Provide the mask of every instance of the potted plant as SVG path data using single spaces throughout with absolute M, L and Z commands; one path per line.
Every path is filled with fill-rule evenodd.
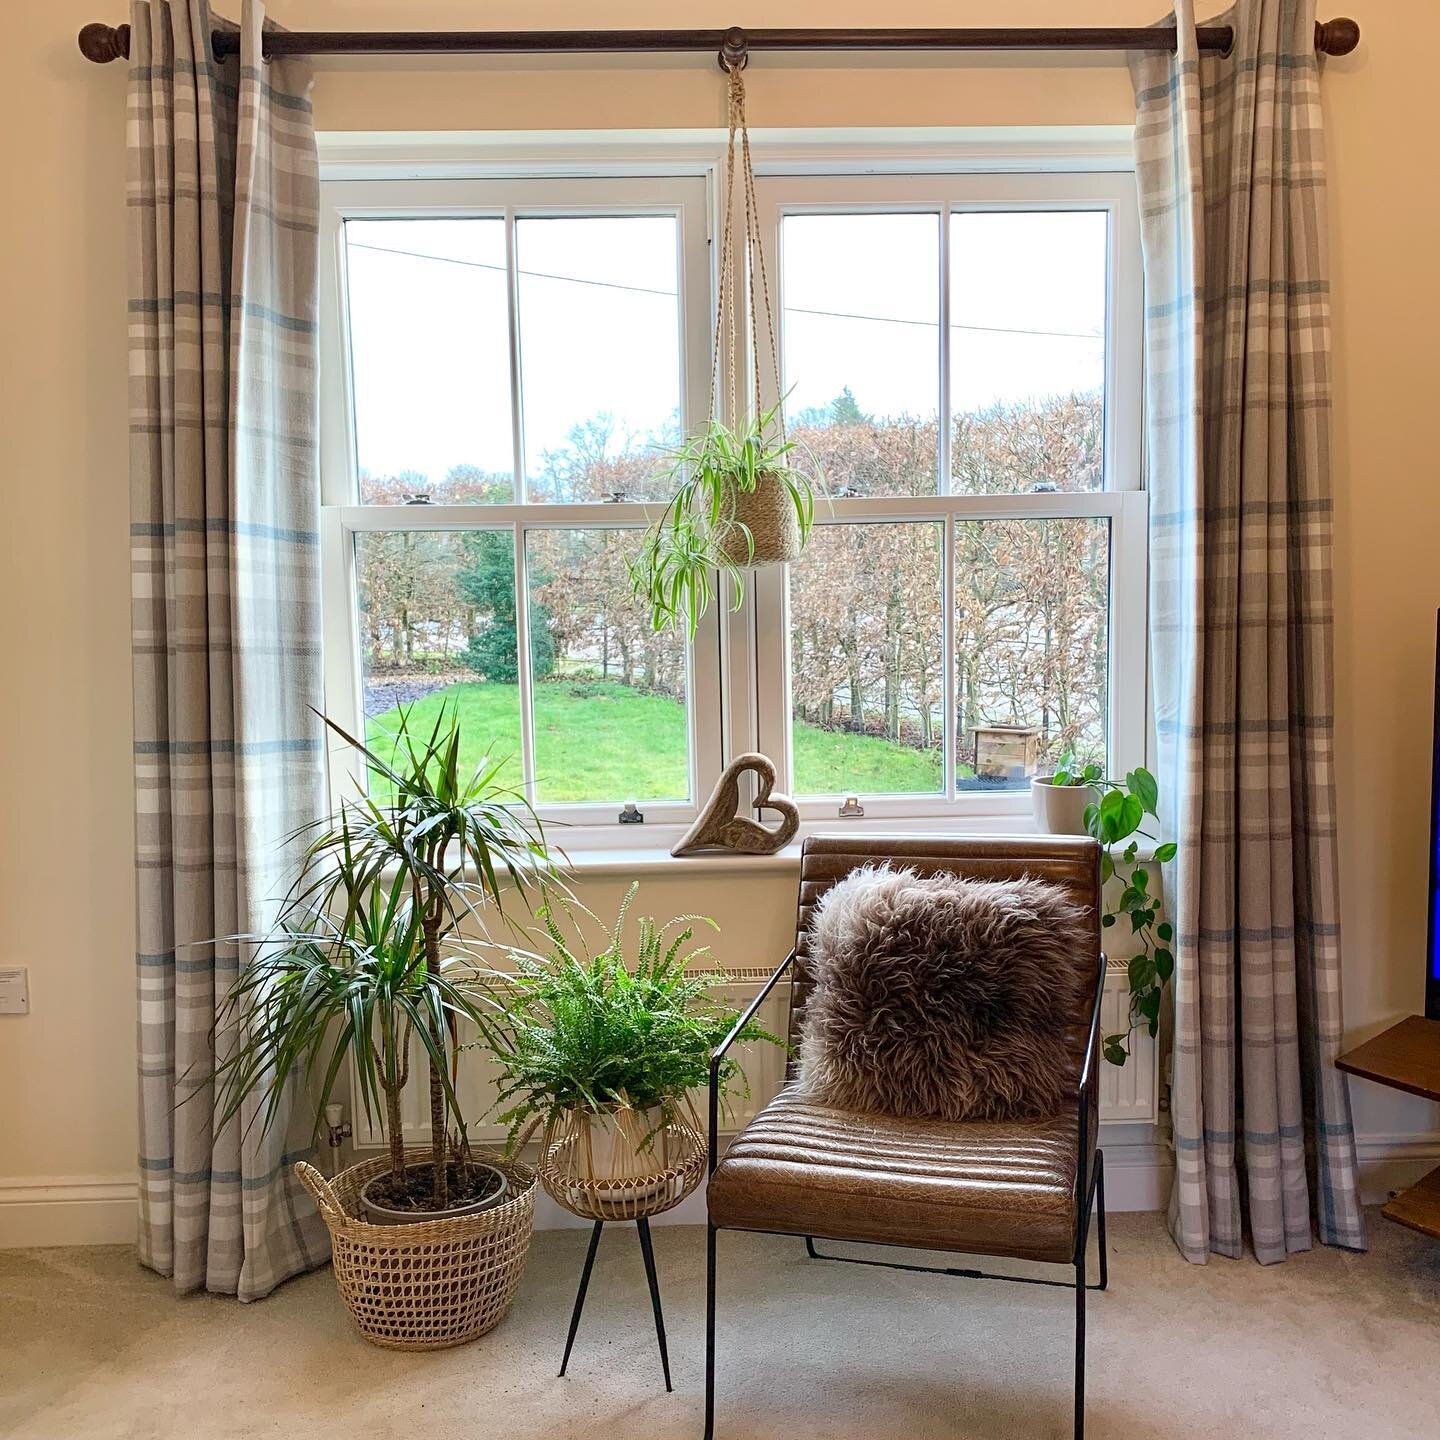
M 729 583 L 732 608 L 738 608 L 744 597 L 743 568 L 788 562 L 799 557 L 812 529 L 818 473 L 807 453 L 783 436 L 779 404 L 735 430 L 715 419 L 672 456 L 676 490 L 659 519 L 645 532 L 638 557 L 628 562 L 634 592 L 650 605 L 652 625 L 658 631 L 684 622 L 691 636 L 714 596 L 713 570 Z
M 1152 773 L 1139 766 L 1120 781 L 1096 780 L 1100 793 L 1084 812 L 1084 830 L 1104 846 L 1101 861 L 1102 893 L 1114 894 L 1113 880 L 1121 887 L 1114 905 L 1103 901 L 1101 920 L 1103 928 L 1114 929 L 1122 915 L 1128 919 L 1130 943 L 1136 951 L 1127 962 L 1129 998 L 1127 1031 L 1102 1037 L 1104 1058 L 1123 1067 L 1129 1055 L 1129 1040 L 1135 1029 L 1143 1023 L 1152 1039 L 1157 1035 L 1164 988 L 1174 974 L 1173 927 L 1160 917 L 1160 897 L 1152 893 L 1147 859 L 1140 855 L 1140 837 L 1155 843 L 1149 860 L 1162 864 L 1173 860 L 1179 849 L 1174 842 L 1163 841 L 1144 827 L 1147 816 L 1157 820 L 1158 786 Z
M 414 731 L 403 709 L 390 754 L 366 746 L 329 720 L 325 723 L 361 755 L 374 789 L 343 801 L 335 814 L 307 827 L 303 866 L 271 933 L 245 937 L 253 951 L 223 1004 L 217 1032 L 216 1110 L 222 1124 L 238 1114 L 249 1096 L 261 1097 L 256 1120 L 268 1126 L 280 1112 L 282 1095 L 296 1082 L 312 1084 L 317 1132 L 346 1060 L 353 1063 L 360 1107 L 383 1120 L 387 1155 L 355 1166 L 327 1184 L 308 1166 L 297 1167 L 330 1226 L 338 1279 L 362 1330 L 381 1343 L 394 1343 L 395 1305 L 385 1273 L 398 1251 L 420 1244 L 470 1250 L 499 1226 L 515 1231 L 504 1250 L 516 1270 L 503 1284 L 489 1283 L 487 1305 L 457 1305 L 456 1273 L 477 1287 L 488 1283 L 483 1250 L 433 1287 L 412 1283 L 402 1308 L 418 1328 L 406 1347 L 457 1343 L 498 1321 L 519 1277 L 533 1211 L 533 1176 L 474 1156 L 456 1087 L 456 1062 L 467 1027 L 482 1024 L 483 972 L 458 928 L 488 907 L 501 914 L 505 879 L 522 889 L 552 875 L 542 825 L 523 799 L 500 780 L 505 761 L 486 758 L 473 772 L 462 771 L 459 718 L 446 708 L 427 735 Z M 424 1151 L 406 1150 L 400 1100 L 409 1081 L 412 1040 L 425 1061 L 431 1135 Z
M 1097 764 L 1076 765 L 1072 751 L 1065 751 L 1052 774 L 1033 776 L 1031 784 L 1032 814 L 1042 833 L 1082 835 L 1088 833 L 1085 817 L 1087 809 L 1098 801 L 1102 772 Z
M 703 1170 L 705 1143 L 690 1093 L 708 1083 L 710 1056 L 735 1023 L 737 1012 L 713 999 L 710 988 L 727 977 L 707 962 L 709 946 L 689 948 L 696 923 L 716 928 L 713 920 L 687 914 L 660 924 L 642 916 L 628 945 L 624 925 L 638 885 L 629 887 L 613 928 L 573 901 L 562 906 L 573 937 L 561 929 L 554 904 L 547 901 L 537 912 L 547 943 L 542 951 L 510 950 L 510 970 L 494 972 L 482 1040 L 499 1066 L 497 1106 L 509 1128 L 508 1154 L 541 1131 L 541 1178 L 558 1202 L 594 1219 L 658 1213 L 687 1194 Z M 722 1101 L 746 1090 L 745 1076 L 735 1061 L 727 1058 L 720 1071 Z M 574 920 L 577 909 L 602 930 L 605 946 L 591 955 Z M 752 1022 L 738 1038 L 783 1043 Z

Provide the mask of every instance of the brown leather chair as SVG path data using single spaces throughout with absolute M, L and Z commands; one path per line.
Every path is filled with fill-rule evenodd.
M 1074 1435 L 1083 1438 L 1086 1250 L 1092 1212 L 1098 1214 L 1100 1277 L 1096 1289 L 1106 1288 L 1103 1157 L 1098 1148 L 1098 1023 L 1105 964 L 1100 944 L 1100 846 L 1085 837 L 900 838 L 810 837 L 802 848 L 796 947 L 760 991 L 711 1061 L 707 1260 L 706 1440 L 713 1440 L 717 1230 L 732 1229 L 802 1235 L 812 1259 L 843 1259 L 816 1251 L 815 1237 L 1072 1265 L 1076 1293 Z M 1076 1067 L 1072 1098 L 1057 1115 L 1035 1121 L 955 1123 L 860 1114 L 812 1104 L 787 1084 L 718 1158 L 718 1068 L 734 1038 L 786 972 L 791 972 L 789 1039 L 799 1041 L 811 984 L 805 953 L 811 916 L 820 895 L 858 866 L 883 859 L 928 874 L 947 872 L 978 879 L 1040 878 L 1061 886 L 1088 911 L 1088 922 L 1077 951 L 1095 983 L 1083 1008 L 1068 1018 Z M 1023 1279 L 971 1269 L 897 1265 L 968 1278 Z M 1071 1280 L 1033 1279 L 1027 1283 L 1071 1286 Z

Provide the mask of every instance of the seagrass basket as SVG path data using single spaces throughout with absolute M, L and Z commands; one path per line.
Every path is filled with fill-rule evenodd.
M 779 476 L 773 471 L 762 471 L 757 476 L 754 491 L 735 491 L 733 522 L 718 543 L 718 549 L 736 565 L 760 567 L 795 561 L 802 553 L 800 529 L 794 503 L 787 488 Z M 746 534 L 740 525 L 748 527 L 753 545 L 753 555 L 749 553 Z
M 578 1110 L 567 1110 L 550 1122 L 544 1132 L 538 1169 L 542 1185 L 551 1198 L 569 1212 L 587 1220 L 612 1221 L 648 1218 L 674 1207 L 695 1189 L 704 1173 L 707 1145 L 697 1126 L 677 1119 L 659 1128 L 643 1148 L 636 1142 L 645 1137 L 648 1127 L 635 1111 L 622 1111 L 602 1121 L 619 1127 L 625 1144 L 615 1144 L 619 1164 L 597 1153 L 608 1146 L 597 1145 L 594 1132 L 602 1120 Z
M 531 1237 L 537 1176 L 529 1166 L 478 1150 L 473 1157 L 502 1171 L 510 1185 L 509 1198 L 493 1209 L 407 1225 L 377 1225 L 360 1218 L 360 1192 L 368 1181 L 389 1169 L 389 1157 L 382 1156 L 348 1168 L 329 1182 L 307 1162 L 296 1163 L 295 1173 L 314 1199 L 331 1237 L 334 1269 L 340 1293 L 362 1335 L 376 1345 L 401 1350 L 431 1350 L 460 1345 L 489 1331 L 504 1317 L 523 1273 Z M 407 1163 L 430 1159 L 429 1148 L 406 1150 Z

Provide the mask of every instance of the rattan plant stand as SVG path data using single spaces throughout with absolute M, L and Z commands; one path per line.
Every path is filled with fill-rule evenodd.
M 607 1222 L 635 1220 L 648 1284 L 666 1392 L 672 1391 L 663 1311 L 648 1220 L 680 1203 L 696 1188 L 704 1172 L 707 1145 L 697 1127 L 678 1121 L 665 1126 L 653 1139 L 650 1149 L 656 1168 L 642 1173 L 602 1179 L 591 1178 L 587 1171 L 588 1147 L 582 1122 L 570 1114 L 548 1125 L 542 1142 L 539 1172 L 541 1184 L 556 1203 L 581 1218 L 594 1222 L 572 1313 L 559 1375 L 565 1376 L 582 1315 L 603 1228 Z
M 294 1171 L 314 1199 L 330 1233 L 334 1269 L 340 1294 L 362 1336 L 377 1346 L 412 1351 L 446 1348 L 473 1340 L 496 1326 L 507 1312 L 523 1273 L 532 1234 L 537 1175 L 529 1166 L 480 1150 L 473 1157 L 502 1171 L 510 1185 L 509 1198 L 492 1209 L 405 1225 L 376 1225 L 363 1218 L 359 1196 L 366 1183 L 390 1167 L 385 1155 L 350 1167 L 329 1181 L 305 1161 L 297 1163 Z M 407 1164 L 430 1159 L 429 1148 L 406 1150 Z

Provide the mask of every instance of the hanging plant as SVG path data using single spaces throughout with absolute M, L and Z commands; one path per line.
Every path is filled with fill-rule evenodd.
M 760 301 L 768 340 L 766 360 L 778 394 L 780 371 L 769 285 L 760 238 L 740 67 L 728 63 L 729 101 L 724 217 L 710 389 L 711 413 L 704 428 L 669 457 L 674 493 L 660 518 L 646 531 L 637 557 L 627 563 L 635 594 L 648 602 L 655 631 L 685 624 L 691 637 L 714 597 L 716 571 L 728 582 L 732 609 L 743 603 L 745 568 L 787 563 L 799 557 L 812 530 L 815 492 L 822 482 L 812 455 L 785 436 L 782 400 L 767 408 L 762 404 L 762 354 L 758 313 L 750 327 L 753 405 L 747 417 L 737 377 L 737 260 L 735 238 L 735 193 L 737 134 L 744 201 L 742 240 L 752 311 Z M 733 424 L 715 416 L 722 345 L 727 358 L 725 397 Z
M 715 571 L 730 589 L 732 609 L 744 601 L 744 568 L 791 561 L 800 555 L 813 527 L 815 475 L 806 452 L 784 437 L 777 404 L 737 431 L 714 419 L 674 455 L 676 490 L 662 517 L 645 534 L 638 557 L 628 563 L 635 593 L 648 601 L 656 632 L 684 622 L 691 637 L 713 598 Z

